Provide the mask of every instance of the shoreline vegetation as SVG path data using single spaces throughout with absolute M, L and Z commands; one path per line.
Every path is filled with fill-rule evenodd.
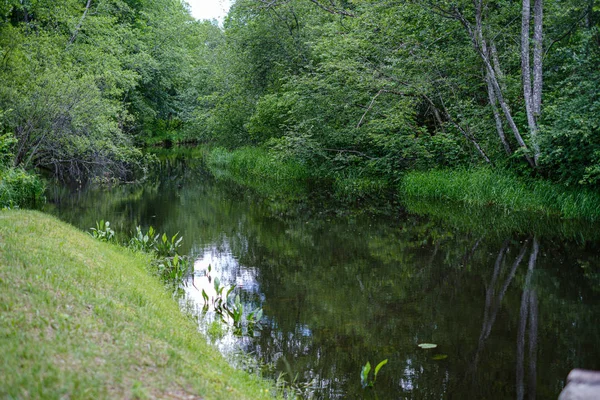
M 304 202 L 329 212 L 345 213 L 349 210 L 386 215 L 404 206 L 407 210 L 463 223 L 462 213 L 490 212 L 505 229 L 546 225 L 544 217 L 577 226 L 600 221 L 600 85 L 600 9 L 594 2 L 565 2 L 544 7 L 542 2 L 508 2 L 497 8 L 490 2 L 378 2 L 279 0 L 234 0 L 223 24 L 194 18 L 185 2 L 166 0 L 141 1 L 11 0 L 0 3 L 0 210 L 0 284 L 0 336 L 6 343 L 0 379 L 0 397 L 25 397 L 181 397 L 191 393 L 212 398 L 259 398 L 272 388 L 232 369 L 206 344 L 143 266 L 147 260 L 111 245 L 94 242 L 84 234 L 42 213 L 15 210 L 43 205 L 45 184 L 39 174 L 75 184 L 132 182 L 155 164 L 143 148 L 188 143 L 207 145 L 201 158 L 215 176 L 249 188 L 270 200 L 271 211 L 283 213 Z
M 454 204 L 458 207 L 472 207 L 495 210 L 500 213 L 526 213 L 572 220 L 583 220 L 593 222 L 600 220 L 600 195 L 584 188 L 569 188 L 559 184 L 541 180 L 520 178 L 507 171 L 490 169 L 488 166 L 468 169 L 436 169 L 425 171 L 409 171 L 405 173 L 396 187 L 385 187 L 381 185 L 374 191 L 363 188 L 354 191 L 354 199 L 383 196 L 385 191 L 395 192 L 404 206 L 415 212 L 429 214 L 424 208 L 407 207 L 408 203 L 414 204 L 420 200 L 429 202 L 436 201 L 445 205 Z M 297 198 L 304 194 L 312 177 L 307 167 L 292 160 L 283 160 L 269 154 L 266 150 L 255 148 L 245 148 L 229 151 L 222 148 L 214 148 L 208 154 L 208 166 L 212 173 L 219 178 L 230 179 L 236 183 L 253 189 L 266 196 L 273 196 L 276 192 L 289 198 Z M 333 183 L 327 188 L 336 199 L 347 199 L 347 193 L 339 193 L 341 184 L 333 178 Z M 361 187 L 362 178 L 344 178 L 344 185 L 357 188 Z
M 101 242 L 55 218 L 37 211 L 8 210 L 0 212 L 0 308 L 0 331 L 3 353 L 0 369 L 0 397 L 17 398 L 168 398 L 253 399 L 270 398 L 276 393 L 273 384 L 230 366 L 218 351 L 210 346 L 198 331 L 195 320 L 185 315 L 157 278 L 149 273 L 150 256 L 115 245 Z
M 600 220 L 600 194 L 582 188 L 568 188 L 558 184 L 540 180 L 519 178 L 507 172 L 484 168 L 444 170 L 415 171 L 407 172 L 401 183 L 399 191 L 402 197 L 413 200 L 418 199 L 455 203 L 471 207 L 486 208 L 492 207 L 504 212 L 525 212 L 550 216 L 555 216 L 565 219 L 578 219 L 592 221 Z

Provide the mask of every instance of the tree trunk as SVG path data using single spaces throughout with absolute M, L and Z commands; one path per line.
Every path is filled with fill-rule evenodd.
M 490 104 L 494 117 L 497 132 L 500 139 L 504 147 L 505 151 L 508 155 L 512 155 L 512 151 L 508 142 L 506 139 L 505 133 L 503 128 L 503 124 L 499 113 L 492 83 L 488 73 L 486 71 L 486 81 L 488 92 L 488 96 Z
M 519 146 L 525 150 L 525 157 L 531 166 L 535 168 L 535 161 L 527 155 L 528 149 L 512 116 L 512 114 L 503 96 L 502 91 L 488 53 L 484 51 L 484 47 L 487 51 L 487 45 L 483 35 L 482 18 L 482 1 L 480 0 L 476 3 L 476 32 L 474 32 L 470 24 L 460 12 L 456 16 L 466 29 L 476 50 L 480 56 L 484 64 L 496 97 L 504 114 L 509 126 L 513 132 Z
M 543 59 L 542 61 L 543 51 L 543 0 L 534 0 L 534 37 L 533 35 L 534 48 L 533 57 L 534 55 L 533 68 L 533 111 L 537 121 L 541 113 L 542 88 L 543 84 L 542 69 Z
M 530 30 L 531 8 L 530 0 L 523 0 L 521 34 L 521 68 L 522 82 L 527 119 L 531 141 L 534 152 L 534 164 L 537 165 L 540 153 L 539 145 L 537 136 L 538 130 L 535 114 L 535 98 L 531 80 L 530 51 Z M 536 22 L 539 22 L 539 28 L 533 27 L 540 30 L 538 33 L 540 41 L 538 52 L 539 62 L 538 70 L 539 76 L 539 97 L 541 106 L 541 38 L 542 34 L 541 25 L 541 16 L 536 18 Z M 535 0 L 537 7 L 541 9 L 541 0 Z
M 87 0 L 87 3 L 83 14 L 77 26 L 74 31 L 74 32 L 68 42 L 68 46 L 69 45 L 73 44 L 82 26 L 87 14 L 90 7 L 91 3 L 92 0 Z

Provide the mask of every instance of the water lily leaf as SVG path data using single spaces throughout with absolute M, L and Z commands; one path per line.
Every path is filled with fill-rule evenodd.
M 432 360 L 443 360 L 449 357 L 447 356 L 449 355 L 443 354 L 437 354 L 432 357 Z
M 427 343 L 420 343 L 422 344 L 418 344 L 418 348 L 419 347 L 423 349 L 432 349 L 437 347 L 437 344 Z

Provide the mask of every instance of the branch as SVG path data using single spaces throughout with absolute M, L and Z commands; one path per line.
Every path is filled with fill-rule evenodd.
M 332 14 L 342 15 L 345 16 L 351 17 L 355 17 L 357 16 L 343 9 L 338 9 L 332 0 L 330 0 L 331 7 L 329 7 L 323 4 L 321 4 L 319 0 L 309 0 L 320 8 Z
M 360 128 L 367 114 L 372 108 L 376 99 L 383 93 L 388 93 L 395 94 L 401 96 L 411 96 L 404 93 L 388 89 L 381 89 L 373 98 L 360 119 L 358 123 L 356 129 Z
M 365 112 L 363 114 L 358 123 L 356 129 L 360 128 L 363 122 L 365 117 L 367 114 L 372 108 L 377 97 L 383 93 L 384 89 L 382 89 L 374 96 Z
M 91 3 L 92 0 L 88 0 L 83 14 L 73 34 L 70 39 L 69 38 L 68 45 L 69 45 L 73 44 L 81 28 L 88 11 L 90 7 Z
M 362 152 L 354 150 L 340 149 L 338 149 L 324 148 L 323 151 L 335 152 L 342 153 L 350 153 L 357 154 L 368 159 L 373 160 L 377 159 L 376 157 L 372 157 Z
M 552 41 L 550 45 L 549 45 L 544 53 L 544 57 L 548 54 L 553 45 L 561 41 L 572 33 L 581 21 L 589 14 L 591 8 L 587 8 L 583 14 L 579 17 L 567 31 L 556 39 Z

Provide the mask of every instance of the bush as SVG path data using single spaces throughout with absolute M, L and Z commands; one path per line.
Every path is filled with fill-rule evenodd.
M 44 192 L 46 186 L 38 176 L 31 174 L 20 168 L 8 168 L 0 172 L 0 207 L 3 208 L 33 208 L 38 207 L 45 202 Z

